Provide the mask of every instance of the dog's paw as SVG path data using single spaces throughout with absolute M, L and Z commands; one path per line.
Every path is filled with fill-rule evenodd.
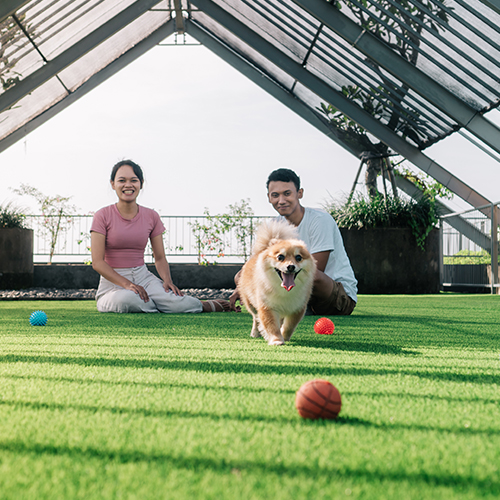
M 285 344 L 284 340 L 275 338 L 268 341 L 268 344 L 271 345 L 283 345 Z
M 253 338 L 258 338 L 262 337 L 261 333 L 257 330 L 252 330 L 251 334 L 249 335 Z

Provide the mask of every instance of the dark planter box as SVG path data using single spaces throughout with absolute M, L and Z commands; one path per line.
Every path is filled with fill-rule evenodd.
M 234 288 L 234 276 L 242 267 L 238 264 L 220 264 L 212 266 L 202 266 L 195 264 L 170 264 L 172 279 L 177 286 L 182 289 L 193 288 L 212 288 L 217 289 Z M 89 265 L 75 264 L 55 264 L 49 265 L 35 264 L 34 287 L 69 289 L 81 289 L 98 288 L 100 275 Z M 157 275 L 154 265 L 147 265 L 150 271 Z
M 416 240 L 409 228 L 373 228 L 371 229 L 341 229 L 345 247 L 358 282 L 358 290 L 360 294 L 421 294 L 436 293 L 440 292 L 439 257 L 440 238 L 439 229 L 432 230 L 425 242 L 425 251 L 421 250 L 417 245 Z
M 34 275 L 33 256 L 33 230 L 29 229 L 7 228 L 0 228 L 0 289 L 15 289 L 28 288 L 33 286 Z
M 445 283 L 478 285 L 491 285 L 491 264 L 452 264 L 452 265 L 443 265 L 443 282 Z
M 465 291 L 471 293 L 491 293 L 491 289 L 493 278 L 491 264 L 447 264 L 443 266 L 443 288 L 450 291 Z M 494 293 L 500 293 L 500 289 L 496 288 Z

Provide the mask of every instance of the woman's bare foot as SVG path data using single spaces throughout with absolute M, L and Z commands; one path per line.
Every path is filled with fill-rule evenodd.
M 232 309 L 229 301 L 221 299 L 214 299 L 210 300 L 202 301 L 203 308 L 203 312 L 228 312 Z

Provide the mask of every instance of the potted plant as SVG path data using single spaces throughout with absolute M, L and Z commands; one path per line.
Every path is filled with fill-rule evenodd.
M 417 200 L 389 197 L 376 196 L 368 199 L 362 197 L 342 205 L 332 204 L 326 207 L 338 224 L 343 237 L 345 246 L 358 282 L 359 292 L 367 294 L 404 293 L 415 294 L 440 292 L 439 259 L 440 234 L 437 228 L 438 220 L 434 200 L 425 196 Z
M 33 230 L 29 229 L 25 227 L 25 216 L 20 209 L 9 203 L 0 205 L 0 289 L 14 289 L 25 288 L 33 286 L 34 267 L 33 262 Z

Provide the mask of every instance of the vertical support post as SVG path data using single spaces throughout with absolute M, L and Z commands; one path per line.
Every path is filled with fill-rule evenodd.
M 387 201 L 387 194 L 386 175 L 387 175 L 385 158 L 381 158 L 380 160 L 380 164 L 382 176 L 384 195 L 384 201 L 388 202 Z
M 439 231 L 440 235 L 439 240 L 439 271 L 441 290 L 443 290 L 444 276 L 444 226 L 443 219 L 440 218 L 439 223 Z
M 394 169 L 390 160 L 387 156 L 385 160 L 388 175 L 392 186 L 394 198 L 397 199 L 398 197 L 397 187 L 394 173 Z
M 250 248 L 249 253 L 251 256 L 253 249 L 253 245 L 254 227 L 254 216 L 251 216 L 250 221 Z
M 491 292 L 492 294 L 496 293 L 496 286 L 494 286 L 498 284 L 498 223 L 499 225 L 498 216 L 498 210 L 496 206 L 492 203 L 491 214 L 491 279 Z
M 346 204 L 347 206 L 349 205 L 351 201 L 356 188 L 361 171 L 365 161 L 362 159 L 359 167 L 349 196 Z

